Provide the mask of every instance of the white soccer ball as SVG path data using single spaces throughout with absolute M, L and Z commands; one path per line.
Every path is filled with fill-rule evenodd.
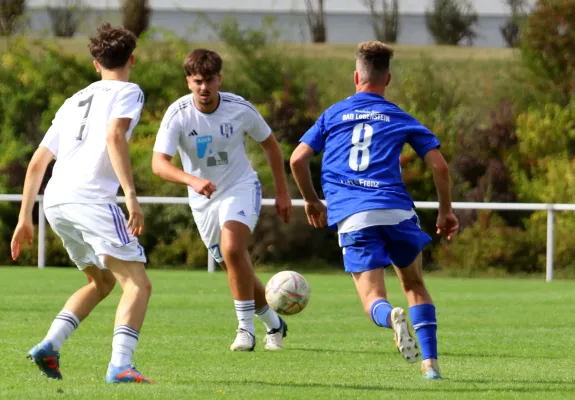
M 265 295 L 269 306 L 278 313 L 284 315 L 293 315 L 302 311 L 308 303 L 310 298 L 310 287 L 306 279 L 299 273 L 292 271 L 283 271 L 274 275 L 268 282 L 266 286 Z

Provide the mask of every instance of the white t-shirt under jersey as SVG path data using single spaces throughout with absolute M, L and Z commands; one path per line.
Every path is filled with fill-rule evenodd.
M 271 130 L 263 118 L 253 105 L 241 97 L 230 93 L 220 92 L 220 102 L 217 109 L 209 114 L 203 113 L 196 108 L 193 102 L 193 94 L 187 95 L 170 105 L 164 117 L 153 150 L 173 157 L 177 151 L 179 151 L 184 171 L 197 177 L 208 180 L 215 184 L 217 189 L 212 196 L 212 200 L 223 195 L 227 189 L 239 183 L 247 182 L 252 183 L 257 177 L 246 154 L 244 146 L 244 136 L 248 135 L 258 142 L 262 142 L 270 136 Z M 211 201 L 188 186 L 190 205 L 194 210 L 201 210 Z
M 126 136 L 129 140 L 133 129 L 138 124 L 144 100 L 144 96 L 138 85 L 127 82 L 108 80 L 103 80 L 94 83 L 70 97 L 59 109 L 49 129 L 40 145 L 50 150 L 57 158 L 52 174 L 45 191 L 44 200 L 45 207 L 68 203 L 115 203 L 119 185 L 119 181 L 113 169 L 107 150 L 106 140 L 108 123 L 114 118 L 132 118 L 131 124 Z

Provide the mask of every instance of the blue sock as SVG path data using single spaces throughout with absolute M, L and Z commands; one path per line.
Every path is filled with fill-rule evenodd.
M 379 299 L 374 302 L 371 306 L 371 310 L 370 314 L 373 321 L 376 325 L 382 327 L 391 328 L 390 323 L 390 315 L 393 308 L 391 306 L 387 300 L 383 299 Z
M 423 304 L 411 307 L 410 308 L 410 317 L 419 342 L 420 347 L 423 360 L 431 358 L 436 359 L 438 358 L 436 333 L 437 329 L 435 306 L 432 304 Z

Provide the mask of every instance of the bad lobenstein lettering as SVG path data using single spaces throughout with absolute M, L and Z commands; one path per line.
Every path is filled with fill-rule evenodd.
M 373 112 L 375 113 L 367 113 L 349 114 L 345 114 L 341 117 L 343 121 L 354 120 L 378 120 L 386 122 L 390 122 L 390 118 L 386 115 Z

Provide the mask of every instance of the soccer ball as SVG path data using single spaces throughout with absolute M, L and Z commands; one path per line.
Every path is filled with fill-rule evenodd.
M 293 315 L 302 311 L 308 303 L 310 298 L 310 287 L 306 279 L 299 273 L 292 271 L 283 271 L 274 275 L 267 283 L 265 291 L 265 295 L 269 306 L 278 313 L 284 315 Z

